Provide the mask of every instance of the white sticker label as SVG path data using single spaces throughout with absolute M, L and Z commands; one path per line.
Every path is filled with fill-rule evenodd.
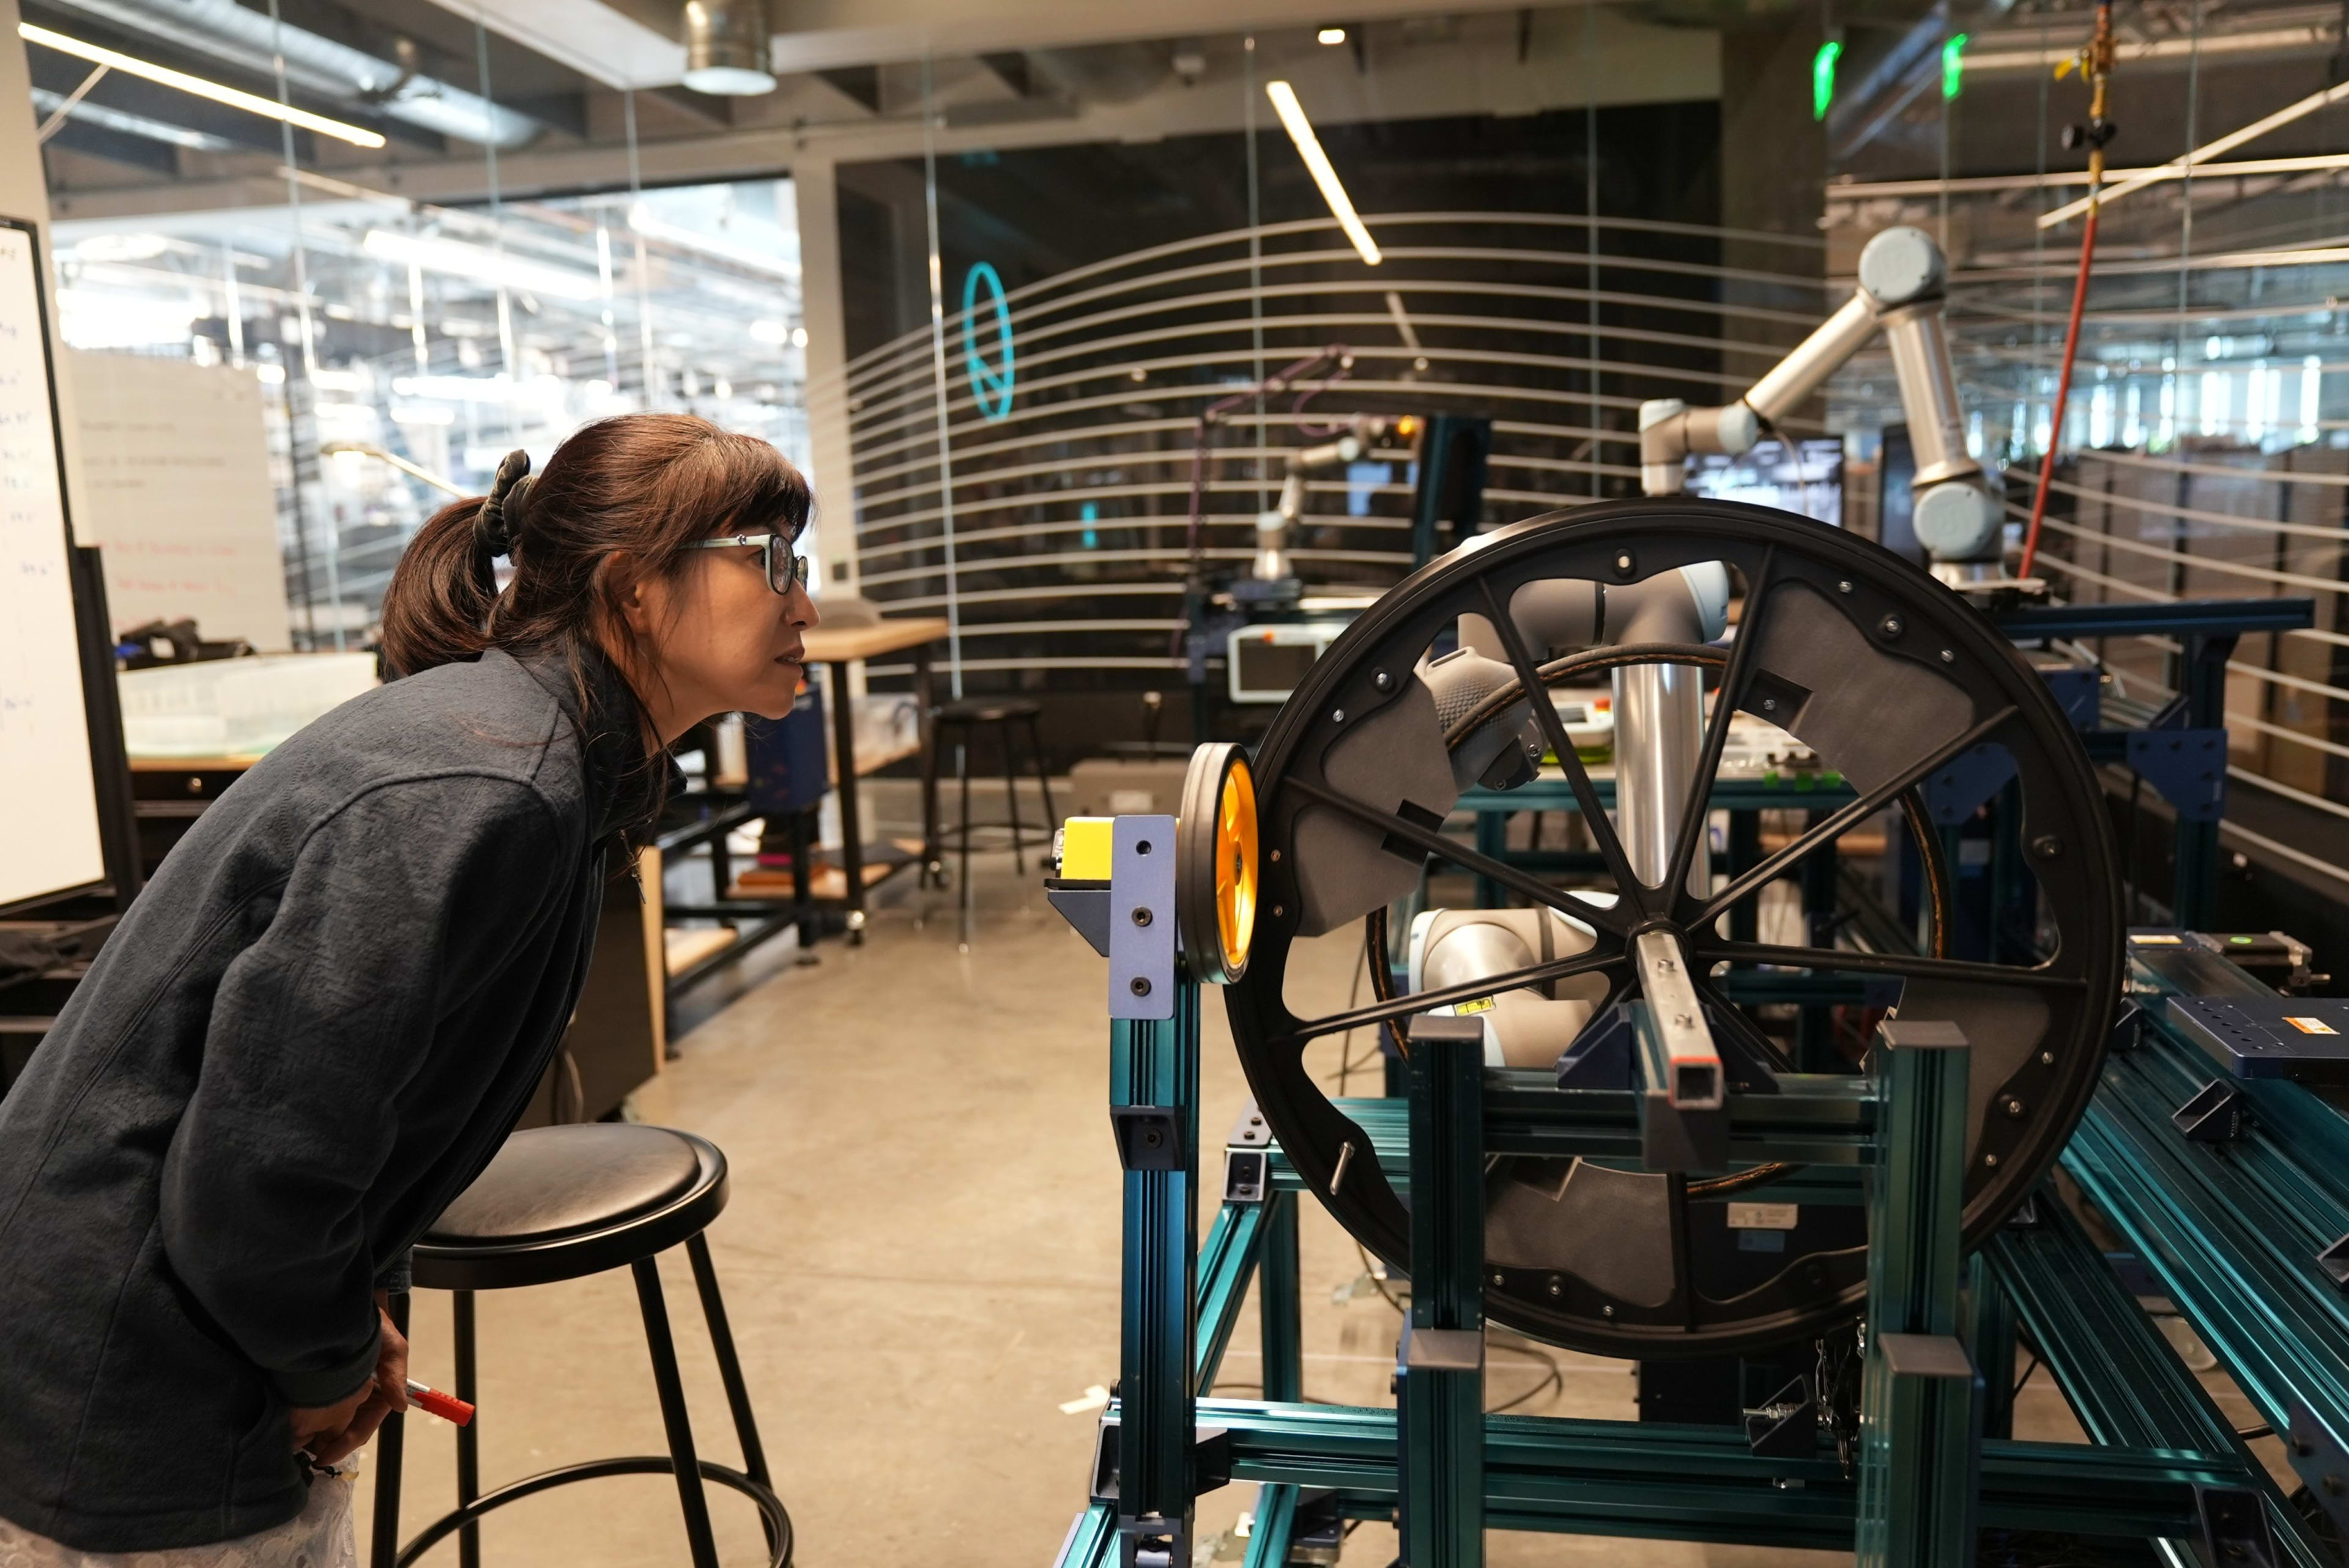
M 2339 1032 L 2318 1017 L 2288 1016 L 2283 1020 L 2304 1034 L 2332 1036 Z
M 1733 1202 L 1727 1204 L 1729 1227 L 1733 1230 L 1758 1230 L 1788 1231 L 1796 1227 L 1799 1218 L 1799 1205 L 1791 1203 Z

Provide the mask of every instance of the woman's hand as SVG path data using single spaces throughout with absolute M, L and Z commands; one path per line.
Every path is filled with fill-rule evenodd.
M 366 1445 L 388 1415 L 409 1408 L 406 1386 L 409 1344 L 390 1320 L 379 1292 L 380 1346 L 376 1374 L 371 1383 L 335 1406 L 292 1410 L 294 1442 L 296 1449 L 306 1449 L 316 1463 L 329 1466 Z

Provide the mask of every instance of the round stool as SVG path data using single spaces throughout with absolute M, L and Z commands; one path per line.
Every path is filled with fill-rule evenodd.
M 726 1160 L 715 1145 L 691 1134 L 650 1126 L 599 1123 L 529 1130 L 513 1134 L 476 1181 L 450 1204 L 412 1253 L 412 1285 L 453 1292 L 456 1397 L 475 1401 L 474 1292 L 556 1283 L 627 1265 L 634 1274 L 670 1452 L 589 1461 L 539 1473 L 482 1495 L 480 1491 L 478 1418 L 458 1431 L 458 1505 L 403 1546 L 398 1542 L 403 1418 L 394 1415 L 380 1429 L 370 1568 L 406 1568 L 451 1532 L 459 1532 L 461 1568 L 480 1568 L 478 1520 L 497 1507 L 572 1482 L 625 1474 L 671 1473 L 677 1480 L 693 1568 L 719 1568 L 704 1483 L 714 1481 L 747 1495 L 760 1511 L 772 1568 L 784 1568 L 793 1553 L 792 1525 L 771 1480 L 704 1233 L 728 1201 Z M 688 1251 L 745 1462 L 740 1471 L 697 1457 L 656 1257 L 681 1242 Z M 409 1296 L 394 1295 L 390 1315 L 407 1332 Z
M 1012 744 L 1014 726 L 1023 727 L 1042 796 L 1044 817 L 1039 840 L 1048 851 L 1057 820 L 1038 727 L 1040 705 L 1018 699 L 967 698 L 942 704 L 931 709 L 935 747 L 957 744 L 963 751 L 958 764 L 960 806 L 957 825 L 940 832 L 942 841 L 951 837 L 959 850 L 959 873 L 967 885 L 973 828 L 1009 828 L 1017 871 L 1024 875 L 1024 828 L 1017 797 L 1016 764 Z M 1004 824 L 972 824 L 969 810 L 972 744 L 982 729 L 991 729 L 998 738 L 1009 820 Z

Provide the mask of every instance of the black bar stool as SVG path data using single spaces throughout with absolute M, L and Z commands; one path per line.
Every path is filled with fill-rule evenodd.
M 934 746 L 942 749 L 950 744 L 959 747 L 959 815 L 956 826 L 940 830 L 941 841 L 951 837 L 959 851 L 960 876 L 967 886 L 973 830 L 1009 828 L 1017 871 L 1024 875 L 1024 829 L 1035 826 L 1022 821 L 1017 794 L 1017 769 L 1011 743 L 1015 726 L 1024 727 L 1031 758 L 1041 789 L 1045 820 L 1039 832 L 1039 843 L 1048 851 L 1057 822 L 1038 726 L 1040 705 L 1016 699 L 967 698 L 942 704 L 932 710 Z M 1009 820 L 1006 823 L 973 823 L 970 819 L 970 779 L 973 744 L 982 730 L 992 730 L 999 743 Z
M 793 1553 L 792 1524 L 772 1486 L 704 1233 L 728 1201 L 727 1167 L 721 1151 L 702 1138 L 671 1130 L 623 1123 L 530 1129 L 513 1135 L 476 1181 L 447 1209 L 411 1254 L 414 1286 L 453 1291 L 456 1396 L 475 1401 L 474 1292 L 560 1282 L 626 1265 L 634 1274 L 670 1453 L 594 1460 L 543 1472 L 481 1494 L 477 1418 L 458 1431 L 458 1506 L 402 1546 L 398 1542 L 403 1437 L 401 1417 L 391 1417 L 380 1430 L 370 1568 L 407 1568 L 450 1533 L 459 1532 L 460 1568 L 480 1568 L 478 1520 L 497 1507 L 572 1482 L 626 1474 L 669 1473 L 676 1477 L 693 1568 L 719 1568 L 704 1482 L 714 1481 L 748 1496 L 760 1511 L 772 1568 L 786 1568 Z M 744 1460 L 741 1471 L 698 1458 L 656 1257 L 681 1242 L 687 1248 Z M 409 1297 L 393 1296 L 392 1317 L 405 1334 Z

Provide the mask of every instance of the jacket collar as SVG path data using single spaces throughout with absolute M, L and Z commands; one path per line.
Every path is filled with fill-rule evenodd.
M 521 655 L 516 661 L 556 700 L 583 743 L 586 794 L 597 841 L 619 833 L 637 837 L 648 830 L 660 802 L 682 789 L 686 779 L 666 748 L 647 754 L 640 705 L 626 680 L 600 648 L 583 644 L 571 655 L 556 649 Z M 585 712 L 581 709 L 581 686 L 586 691 Z

